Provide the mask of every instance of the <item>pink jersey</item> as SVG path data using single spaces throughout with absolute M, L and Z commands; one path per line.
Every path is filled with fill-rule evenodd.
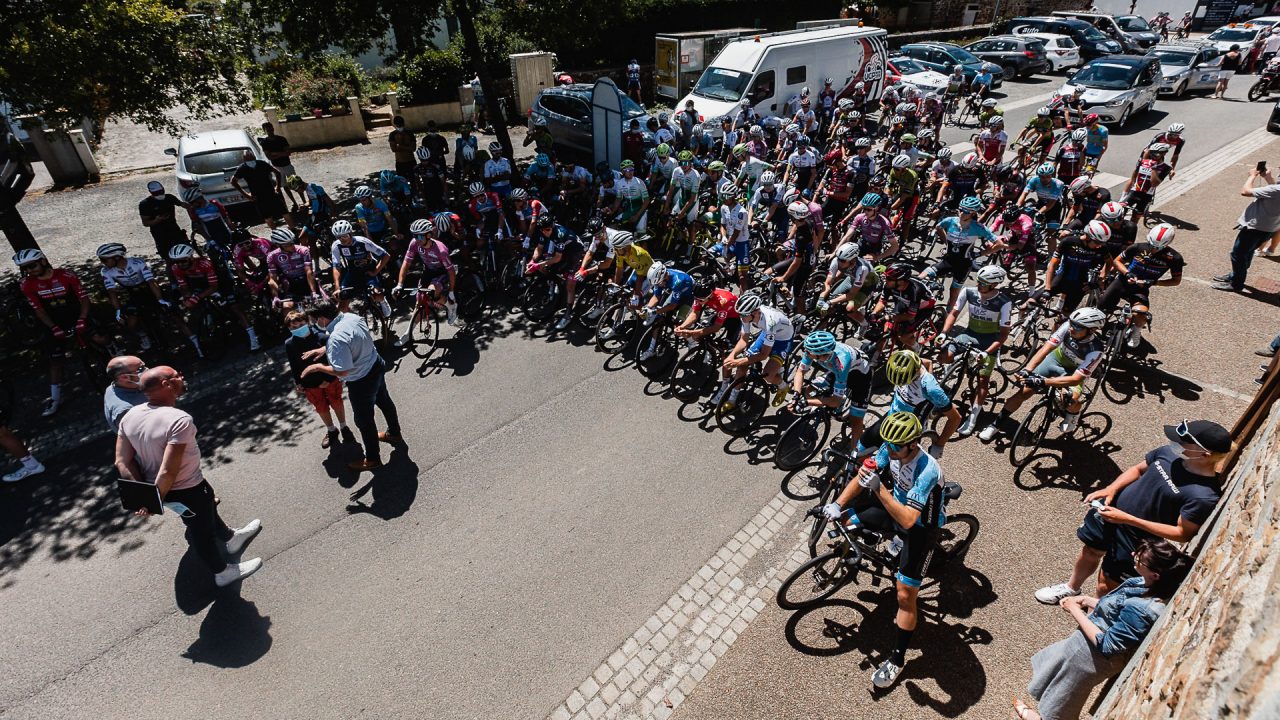
M 420 259 L 426 271 L 452 271 L 454 266 L 449 256 L 449 249 L 439 240 L 428 238 L 419 239 L 415 238 L 410 244 L 407 257 Z
M 281 276 L 292 279 L 298 279 L 304 277 L 307 269 L 311 263 L 311 254 L 309 248 L 294 244 L 292 252 L 287 252 L 282 248 L 275 248 L 267 255 L 267 262 L 270 274 L 277 277 Z

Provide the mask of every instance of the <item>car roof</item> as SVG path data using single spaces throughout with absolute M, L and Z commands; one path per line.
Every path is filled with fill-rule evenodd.
M 1079 19 L 1075 17 L 1057 16 L 1029 16 L 1014 18 L 1008 22 L 1029 21 L 1027 20 L 1036 21 L 1058 23 L 1062 23 L 1069 27 L 1087 26 L 1093 28 L 1091 24 Z
M 877 35 L 886 36 L 886 31 L 877 27 L 837 26 L 830 26 L 808 30 L 794 30 L 735 38 L 724 45 L 714 59 L 719 62 L 714 66 L 732 69 L 745 68 L 755 68 L 762 56 L 771 48 L 817 41 L 833 40 L 838 41 L 843 38 L 862 39 Z M 707 66 L 712 66 L 712 60 L 708 59 Z
M 1200 51 L 1210 45 L 1194 44 L 1165 44 L 1161 43 L 1155 45 L 1148 49 L 1148 53 L 1157 50 L 1169 52 L 1176 52 L 1192 54 Z
M 1003 40 L 1026 41 L 1028 35 L 1033 35 L 1033 33 L 1016 34 L 1008 33 L 1002 33 L 988 36 L 973 42 L 979 42 L 993 40 Z M 1038 38 L 1030 38 L 1033 39 L 1040 39 Z
M 1159 59 L 1151 56 L 1139 55 L 1123 55 L 1115 54 L 1092 59 L 1088 64 L 1100 64 L 1111 63 L 1124 65 L 1137 66 Z
M 249 147 L 253 147 L 253 140 L 244 129 L 229 129 L 209 131 L 181 136 L 179 141 L 185 154 L 191 154 L 222 149 L 233 149 Z
M 1072 39 L 1071 36 L 1059 33 L 1043 32 L 1028 32 L 1024 33 L 1019 33 L 1013 37 L 1026 37 L 1028 36 L 1043 39 Z
M 937 41 L 923 41 L 925 42 L 912 43 L 902 46 L 905 47 L 930 47 L 951 48 L 961 47 L 953 43 Z

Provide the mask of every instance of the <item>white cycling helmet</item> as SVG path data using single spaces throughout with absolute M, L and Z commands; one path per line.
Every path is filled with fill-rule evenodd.
M 744 316 L 754 312 L 761 307 L 762 303 L 760 296 L 754 293 L 745 293 L 738 298 L 735 306 L 735 310 L 738 315 Z
M 634 243 L 634 236 L 631 232 L 621 231 L 609 236 L 608 241 L 609 246 L 616 251 L 630 246 Z
M 981 106 L 984 108 L 995 108 L 998 104 L 996 98 L 987 98 L 982 101 Z
M 976 153 L 970 152 L 963 157 L 961 163 L 966 168 L 972 169 L 978 166 L 979 159 Z
M 793 188 L 789 188 L 784 194 L 783 199 L 783 204 L 788 206 L 797 201 L 801 197 L 800 192 Z
M 851 98 L 842 98 L 837 102 L 837 107 L 840 111 L 844 111 L 846 112 L 854 107 L 855 103 Z
M 900 114 L 894 114 L 890 119 L 890 124 L 895 125 L 901 124 L 905 122 L 905 117 Z
M 805 203 L 801 201 L 796 201 L 788 204 L 787 210 L 790 217 L 797 221 L 803 220 L 809 216 L 810 212 L 809 206 Z
M 373 191 L 368 185 L 361 185 L 356 188 L 354 195 L 356 198 L 361 199 L 373 196 Z
M 1047 106 L 1041 106 L 1037 111 L 1037 115 L 1040 117 L 1047 117 L 1051 116 L 1052 112 L 1051 108 Z
M 189 245 L 185 244 L 176 244 L 169 250 L 168 257 L 170 260 L 177 261 L 187 260 L 195 256 L 195 250 Z
M 648 271 L 646 278 L 651 286 L 659 286 L 663 284 L 668 277 L 668 270 L 665 264 L 661 262 L 653 262 Z
M 1092 186 L 1091 179 L 1087 176 L 1079 176 L 1070 183 L 1069 188 L 1072 192 L 1078 195 L 1084 192 L 1088 188 Z
M 96 256 L 100 258 L 118 257 L 122 257 L 126 255 L 126 247 L 122 244 L 115 241 L 110 243 L 106 243 L 98 247 L 96 251 Z
M 1122 219 L 1125 213 L 1125 204 L 1113 200 L 1102 205 L 1099 211 L 1100 216 L 1105 220 L 1117 220 Z
M 197 187 L 195 187 L 182 190 L 181 197 L 182 202 L 190 204 L 203 197 L 201 189 Z
M 835 257 L 841 261 L 849 261 L 855 259 L 859 254 L 860 249 L 857 243 L 848 242 L 840 245 L 835 252 Z
M 988 265 L 981 268 L 976 275 L 977 281 L 984 284 L 998 287 L 1006 282 L 1008 275 L 1006 271 L 1001 267 L 997 265 Z
M 1148 149 L 1149 152 L 1162 154 L 1167 153 L 1170 149 L 1170 145 L 1160 142 L 1151 145 Z
M 899 154 L 894 157 L 892 161 L 892 167 L 898 169 L 903 169 L 910 168 L 913 163 L 912 159 L 909 155 L 903 154 Z
M 1095 219 L 1090 221 L 1085 228 L 1084 235 L 1096 242 L 1105 244 L 1110 240 L 1112 233 L 1110 226 L 1100 220 Z
M 351 235 L 353 232 L 353 227 L 349 221 L 343 220 L 338 220 L 331 225 L 331 233 L 336 237 L 341 237 Z
M 40 260 L 44 260 L 45 256 L 41 250 L 37 249 L 25 249 L 20 251 L 13 256 L 14 263 L 20 268 L 24 266 Z
M 432 231 L 435 227 L 434 223 L 430 220 L 424 218 L 416 220 L 411 224 L 409 229 L 411 234 L 416 235 L 424 235 Z
M 1178 122 L 1174 122 L 1167 127 L 1167 132 L 1171 134 L 1182 134 L 1185 130 L 1185 124 Z
M 1104 326 L 1106 319 L 1106 314 L 1102 311 L 1093 307 L 1083 307 L 1075 310 L 1070 314 L 1069 319 L 1072 324 L 1082 327 L 1094 330 L 1100 329 Z
M 948 160 L 952 157 L 953 151 L 948 147 L 939 148 L 936 154 L 937 159 L 942 160 Z
M 1174 227 L 1167 223 L 1160 223 L 1148 230 L 1147 239 L 1148 243 L 1158 250 L 1166 248 L 1174 239 L 1176 232 Z
M 752 137 L 763 137 L 764 133 L 763 127 L 759 125 L 752 125 L 749 130 L 749 135 Z
M 1088 131 L 1084 128 L 1077 128 L 1071 132 L 1071 139 L 1076 142 L 1084 142 L 1087 138 Z
M 760 183 L 765 186 L 773 186 L 776 182 L 776 174 L 771 171 L 764 171 L 760 177 Z
M 439 213 L 434 218 L 434 223 L 437 233 L 444 235 L 452 232 L 452 221 L 448 213 Z
M 415 152 L 415 156 L 419 162 L 430 160 L 431 155 L 430 150 L 425 147 L 419 147 Z
M 473 181 L 468 186 L 468 191 L 473 196 L 485 194 L 485 187 L 483 183 L 479 181 Z
M 861 81 L 855 83 L 854 88 L 856 90 L 865 90 L 866 86 L 865 82 Z
M 494 141 L 490 142 L 487 149 L 491 155 L 500 155 L 503 151 L 503 146 L 498 142 Z
M 801 129 L 799 125 L 795 123 L 790 123 L 785 127 L 784 132 L 789 135 L 791 135 L 799 133 Z
M 276 245 L 287 245 L 296 243 L 296 237 L 292 230 L 286 227 L 274 228 L 270 234 L 270 241 Z

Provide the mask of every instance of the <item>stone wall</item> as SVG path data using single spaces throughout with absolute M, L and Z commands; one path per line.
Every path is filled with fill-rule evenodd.
M 1216 522 L 1202 540 L 1196 566 L 1142 649 L 1100 705 L 1095 717 L 1129 720 L 1199 720 L 1208 718 L 1273 719 L 1280 717 L 1280 611 L 1280 443 L 1280 402 L 1276 402 L 1280 382 L 1274 362 L 1269 383 L 1262 391 L 1272 402 L 1259 408 L 1262 419 L 1252 440 L 1242 448 L 1230 477 L 1231 491 L 1220 507 Z M 1248 424 L 1247 414 L 1240 426 Z
M 292 149 L 297 150 L 314 147 L 321 147 L 354 142 L 367 142 L 367 133 L 358 97 L 347 97 L 348 111 L 341 115 L 327 115 L 320 117 L 309 117 L 305 116 L 295 120 L 288 120 L 280 116 L 277 108 L 268 106 L 263 109 L 266 120 L 274 124 L 277 132 L 288 140 Z

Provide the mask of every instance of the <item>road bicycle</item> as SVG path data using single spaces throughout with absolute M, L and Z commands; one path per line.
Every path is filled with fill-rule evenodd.
M 693 402 L 713 388 L 720 377 L 722 360 L 728 351 L 727 339 L 717 332 L 699 338 L 682 351 L 672 367 L 668 382 L 668 386 L 675 397 L 683 402 Z
M 715 419 L 718 428 L 729 435 L 740 436 L 752 429 L 771 406 L 778 389 L 766 380 L 759 363 L 751 366 L 745 375 L 732 381 L 724 396 L 715 408 Z M 768 357 L 762 362 L 773 362 Z
M 1012 437 L 1008 450 L 1010 463 L 1015 467 L 1023 467 L 1038 451 L 1056 422 L 1067 415 L 1067 409 L 1073 394 L 1070 387 L 1051 387 L 1041 384 L 1036 390 L 1043 393 L 1042 397 L 1030 408 Z M 1090 400 L 1086 396 L 1080 414 L 1083 414 Z M 1023 372 L 1022 378 L 1030 377 L 1030 373 Z
M 962 415 L 968 412 L 973 406 L 981 379 L 981 373 L 988 357 L 983 348 L 979 347 L 976 339 L 968 336 L 961 336 L 948 341 L 957 348 L 952 362 L 935 374 L 941 387 L 957 406 Z M 988 379 L 987 399 L 993 399 L 1002 395 L 1008 385 L 1007 373 L 996 363 Z

